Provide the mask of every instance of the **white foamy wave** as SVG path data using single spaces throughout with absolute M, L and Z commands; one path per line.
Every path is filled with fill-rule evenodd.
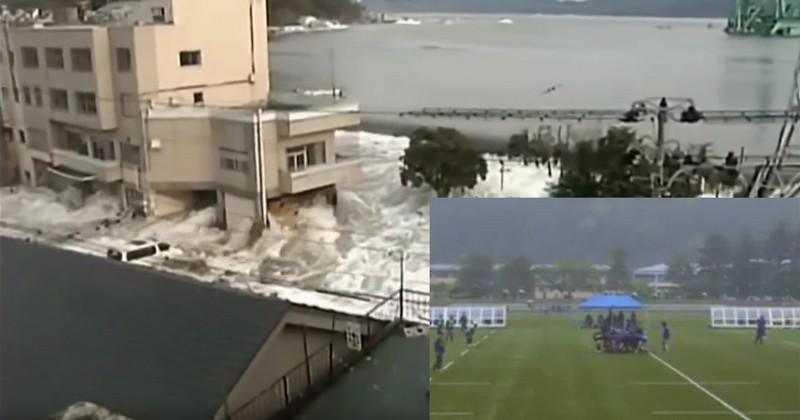
M 248 223 L 229 227 L 228 231 L 218 229 L 215 208 L 209 208 L 175 216 L 145 220 L 127 220 L 97 232 L 93 229 L 84 232 L 100 254 L 104 246 L 123 239 L 155 239 L 168 242 L 181 251 L 181 256 L 202 269 L 191 273 L 203 282 L 233 277 L 232 286 L 289 296 L 293 299 L 311 299 L 308 290 L 292 295 L 288 290 L 324 288 L 343 292 L 388 295 L 400 288 L 400 250 L 405 254 L 404 277 L 406 287 L 427 292 L 429 288 L 429 201 L 436 196 L 429 188 L 409 188 L 401 186 L 398 162 L 409 142 L 409 138 L 359 132 L 337 132 L 337 154 L 345 158 L 358 156 L 363 162 L 364 178 L 356 184 L 340 187 L 336 209 L 322 200 L 301 209 L 287 222 L 273 215 L 270 228 L 257 237 Z M 4 190 L 0 197 L 3 219 L 16 218 L 22 223 L 36 223 L 42 220 L 58 225 L 79 221 L 95 222 L 113 215 L 116 207 L 107 205 L 109 198 L 100 196 L 90 199 L 83 208 L 71 210 L 59 203 L 56 195 L 46 191 Z M 512 162 L 506 163 L 501 182 L 500 163 L 496 157 L 487 156 L 488 173 L 486 179 L 463 195 L 471 197 L 545 197 L 548 183 L 556 180 L 557 172 L 550 179 L 546 169 Z M 267 289 L 265 282 L 275 286 Z
M 0 193 L 0 218 L 5 221 L 40 227 L 82 227 L 94 224 L 106 219 L 117 217 L 119 210 L 118 198 L 103 194 L 99 194 L 86 198 L 80 205 L 66 194 L 60 194 L 47 189 L 34 189 L 21 187 L 5 188 Z

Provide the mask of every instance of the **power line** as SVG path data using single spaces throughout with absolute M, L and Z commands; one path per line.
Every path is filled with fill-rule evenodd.
M 579 122 L 586 121 L 619 121 L 629 109 L 580 109 L 558 108 L 548 109 L 526 108 L 477 108 L 449 107 L 408 107 L 360 108 L 349 110 L 338 110 L 332 107 L 350 105 L 346 103 L 296 105 L 296 109 L 270 108 L 268 101 L 263 108 L 266 112 L 299 112 L 313 110 L 334 114 L 345 114 L 406 117 L 411 118 L 438 119 L 516 120 L 570 120 Z M 742 122 L 747 123 L 780 122 L 797 114 L 800 110 L 780 110 L 760 109 L 752 110 L 728 109 L 702 111 L 703 121 L 715 123 Z M 256 111 L 253 105 L 244 105 L 239 101 L 218 101 L 193 104 L 189 103 L 172 103 L 137 97 L 128 99 L 123 102 L 150 106 L 155 105 L 171 108 Z M 108 102 L 119 104 L 123 101 L 122 97 L 114 98 L 95 96 L 95 102 Z M 16 104 L 38 108 L 49 108 L 44 105 L 40 107 L 34 105 L 35 100 L 28 104 L 21 100 Z M 51 98 L 50 92 L 53 88 L 41 89 L 41 97 Z M 36 88 L 36 86 L 27 85 L 22 87 Z

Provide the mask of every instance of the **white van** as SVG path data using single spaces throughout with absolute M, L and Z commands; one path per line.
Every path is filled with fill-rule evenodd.
M 168 258 L 168 252 L 172 246 L 164 242 L 133 240 L 128 243 L 130 246 L 123 249 L 115 248 L 109 248 L 107 252 L 107 257 L 118 261 L 129 262 L 151 257 L 163 257 Z

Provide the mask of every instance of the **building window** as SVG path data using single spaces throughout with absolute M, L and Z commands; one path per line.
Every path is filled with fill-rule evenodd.
M 52 109 L 65 111 L 69 110 L 69 104 L 67 91 L 63 89 L 50 89 L 50 105 Z
M 22 62 L 23 68 L 33 69 L 39 67 L 38 52 L 36 48 L 30 47 L 21 47 Z
M 112 161 L 116 160 L 116 156 L 115 143 L 112 141 L 104 141 L 92 139 L 92 154 L 95 159 L 107 161 Z
M 9 66 L 13 68 L 15 64 L 15 56 L 12 50 L 8 52 L 9 56 Z
M 32 105 L 32 100 L 31 91 L 29 87 L 24 85 L 23 89 L 23 93 L 24 103 L 27 105 Z
M 307 166 L 307 148 L 304 146 L 297 147 L 286 149 L 287 159 L 287 165 L 290 172 L 300 172 L 305 170 Z
M 130 49 L 126 48 L 116 48 L 117 60 L 117 68 L 118 72 L 130 72 L 132 67 L 132 59 Z
M 73 48 L 71 50 L 72 70 L 82 72 L 90 72 L 93 70 L 92 61 L 92 57 L 91 50 L 87 48 Z
M 220 164 L 222 169 L 247 173 L 249 168 L 248 163 L 242 160 L 235 159 L 231 158 L 223 157 L 220 160 Z
M 33 92 L 34 96 L 34 100 L 36 107 L 40 107 L 40 109 L 43 105 L 42 91 L 40 87 L 34 87 Z
M 97 114 L 96 101 L 95 94 L 90 92 L 75 92 L 75 98 L 78 112 L 85 114 Z
M 165 18 L 165 8 L 163 7 L 152 7 L 151 10 L 153 21 L 153 22 L 158 23 L 164 23 L 166 19 Z
M 3 100 L 7 100 L 9 96 L 9 92 L 7 87 L 2 87 L 2 98 Z
M 201 56 L 201 50 L 195 50 L 193 51 L 181 51 L 179 55 L 180 65 L 183 66 L 187 66 L 200 65 L 202 61 Z
M 67 150 L 77 153 L 84 156 L 89 156 L 89 151 L 87 142 L 78 134 L 73 132 L 67 131 L 66 134 L 66 146 Z
M 308 167 L 325 163 L 325 142 L 319 142 L 286 149 L 287 161 L 287 166 L 290 172 L 301 172 L 308 168 Z
M 24 130 L 18 130 L 18 132 L 19 138 L 21 143 L 24 144 L 26 143 L 26 134 Z
M 120 110 L 122 117 L 137 117 L 138 104 L 133 94 L 121 93 L 119 94 Z
M 3 56 L 2 52 L 0 52 L 0 63 L 4 63 L 4 54 Z
M 21 102 L 20 101 L 20 97 L 18 88 L 14 87 L 13 89 L 14 101 L 17 103 Z
M 63 50 L 60 48 L 45 48 L 45 57 L 46 65 L 48 69 L 64 69 L 64 63 Z
M 200 105 L 204 103 L 204 97 L 203 92 L 195 92 L 193 95 L 193 100 L 195 105 Z

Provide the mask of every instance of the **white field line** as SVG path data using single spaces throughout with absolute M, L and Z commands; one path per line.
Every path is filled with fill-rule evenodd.
M 756 382 L 732 381 L 726 382 L 723 381 L 719 382 L 696 382 L 700 385 L 711 386 L 751 386 L 760 385 L 760 382 Z M 630 382 L 626 385 L 635 386 L 687 386 L 692 384 L 688 382 L 661 382 L 656 381 L 652 382 Z
M 465 417 L 466 416 L 472 416 L 475 414 L 471 412 L 431 412 L 430 411 L 429 416 L 434 417 L 455 416 Z
M 489 382 L 431 382 L 430 385 L 433 386 L 490 386 L 493 384 Z
M 782 343 L 786 345 L 796 347 L 800 347 L 800 343 L 789 341 L 783 341 Z
M 453 360 L 445 364 L 441 370 L 442 372 L 446 370 L 454 364 L 455 360 Z M 472 346 L 476 346 L 480 344 L 487 339 L 490 335 L 494 333 L 494 331 L 488 335 L 483 336 L 477 343 L 476 343 Z M 462 357 L 469 353 L 469 347 L 461 352 L 459 357 Z
M 659 416 L 718 416 L 731 415 L 730 411 L 653 411 L 650 415 Z M 753 415 L 776 416 L 795 416 L 800 415 L 800 411 L 747 411 L 746 414 Z
M 696 387 L 729 410 L 731 412 L 735 414 L 744 420 L 751 420 L 749 417 L 726 402 L 708 390 L 685 374 L 653 353 L 649 353 L 651 357 L 652 357 L 671 370 Z

